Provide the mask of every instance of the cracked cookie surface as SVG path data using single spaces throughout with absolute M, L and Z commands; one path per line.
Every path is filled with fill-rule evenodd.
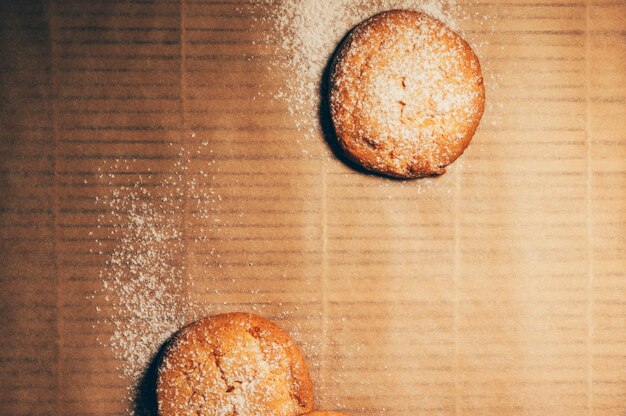
M 208 415 L 239 416 L 268 415 L 285 416 L 300 415 L 311 411 L 313 404 L 313 389 L 306 362 L 293 340 L 273 323 L 257 315 L 242 313 L 230 313 L 208 317 L 189 325 L 177 333 L 168 348 L 159 367 L 157 389 L 159 416 Z
M 471 140 L 477 128 L 484 109 L 485 94 L 479 61 L 468 44 L 459 36 L 441 22 L 421 12 L 405 10 L 392 10 L 378 14 L 356 26 L 347 37 L 337 53 L 331 71 L 329 100 L 332 119 L 339 142 L 348 157 L 369 170 L 400 178 L 411 178 L 443 174 L 446 167 L 461 155 Z

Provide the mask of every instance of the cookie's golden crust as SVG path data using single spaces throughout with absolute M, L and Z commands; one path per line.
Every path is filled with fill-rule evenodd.
M 437 20 L 421 12 L 402 10 L 392 10 L 377 15 L 359 24 L 349 35 L 338 52 L 332 67 L 330 83 L 330 110 L 338 139 L 347 156 L 369 170 L 400 178 L 414 178 L 445 173 L 445 167 L 458 158 L 470 142 L 482 116 L 485 99 L 483 81 L 478 60 L 468 44 L 459 36 Z
M 159 416 L 207 415 L 244 416 L 268 415 L 285 416 L 300 415 L 311 411 L 313 404 L 313 389 L 306 362 L 293 340 L 273 323 L 257 315 L 242 313 L 228 313 L 205 318 L 184 328 L 177 334 L 166 352 L 159 368 L 157 387 Z
M 307 416 L 350 416 L 349 414 L 332 411 L 315 411 L 304 415 Z

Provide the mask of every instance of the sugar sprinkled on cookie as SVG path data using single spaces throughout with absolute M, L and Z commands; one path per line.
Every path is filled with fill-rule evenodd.
M 286 333 L 269 321 L 257 315 L 242 313 L 228 313 L 214 316 L 200 320 L 184 328 L 177 334 L 166 352 L 159 368 L 157 393 L 159 416 L 182 415 L 225 415 L 251 416 L 260 415 L 293 416 L 311 412 L 313 403 L 313 389 L 306 362 L 296 345 Z
M 338 51 L 331 75 L 330 101 L 331 113 L 338 139 L 348 157 L 369 170 L 400 178 L 413 178 L 446 173 L 444 168 L 458 158 L 469 144 L 482 116 L 485 98 L 482 75 L 477 57 L 465 41 L 441 22 L 421 12 L 405 10 L 394 10 L 381 13 L 359 24 L 349 35 Z

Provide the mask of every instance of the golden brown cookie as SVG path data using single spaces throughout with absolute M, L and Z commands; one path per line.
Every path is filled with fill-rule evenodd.
M 205 415 L 246 416 L 268 415 L 285 416 L 300 415 L 311 411 L 313 406 L 313 388 L 307 365 L 300 351 L 290 336 L 268 320 L 256 315 L 244 313 L 228 313 L 205 318 L 184 328 L 176 335 L 166 351 L 158 371 L 157 392 L 159 416 Z
M 330 110 L 338 140 L 348 157 L 369 170 L 400 178 L 413 178 L 446 173 L 444 168 L 458 158 L 469 144 L 483 114 L 485 94 L 479 61 L 468 44 L 459 36 L 441 22 L 421 12 L 405 10 L 391 10 L 374 16 L 356 26 L 339 49 L 333 64 L 330 81 Z
M 332 411 L 315 411 L 304 415 L 307 416 L 350 416 L 349 414 Z

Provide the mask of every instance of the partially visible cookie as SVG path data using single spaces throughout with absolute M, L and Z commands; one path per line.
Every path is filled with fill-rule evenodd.
M 304 415 L 307 416 L 350 416 L 349 414 L 332 411 L 315 411 Z
M 476 131 L 484 109 L 485 94 L 479 61 L 469 45 L 459 36 L 441 22 L 421 12 L 405 10 L 391 10 L 377 15 L 359 24 L 349 35 L 338 51 L 331 71 L 329 99 L 331 114 L 338 140 L 348 157 L 369 170 L 400 178 L 413 178 L 445 173 L 445 168 L 462 154 Z
M 256 416 L 260 415 L 293 416 L 304 414 L 313 409 L 313 387 L 306 362 L 293 340 L 275 324 L 259 316 L 245 313 L 229 313 L 204 318 L 182 329 L 175 337 L 166 351 L 159 368 L 157 386 L 158 411 L 160 416 L 210 416 L 214 415 L 237 416 Z

